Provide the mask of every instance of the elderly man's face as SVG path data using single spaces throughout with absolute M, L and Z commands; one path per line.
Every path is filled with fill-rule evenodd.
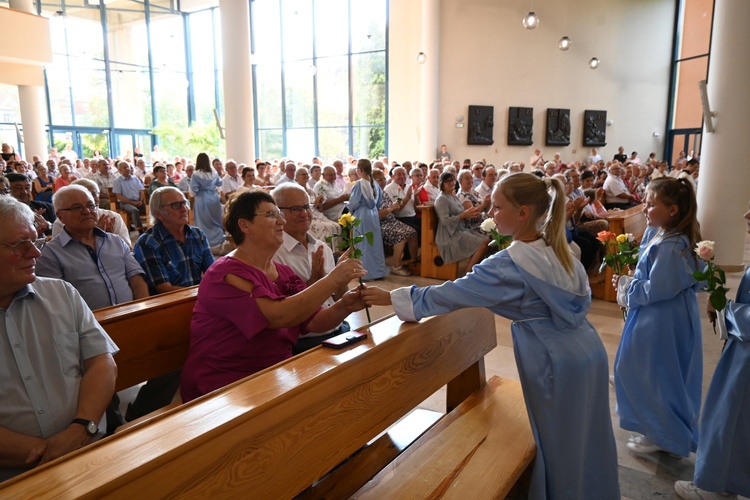
M 438 186 L 440 173 L 437 169 L 432 169 L 429 173 L 428 179 L 429 183 L 436 187 Z
M 404 187 L 406 182 L 406 171 L 400 168 L 395 170 L 392 174 L 393 180 L 396 184 L 402 187 Z
M 25 204 L 29 204 L 32 199 L 32 193 L 31 182 L 26 180 L 22 181 L 18 181 L 10 183 L 11 195 L 19 201 Z
M 312 211 L 308 209 L 299 210 L 303 207 L 309 207 L 309 198 L 305 193 L 295 189 L 296 190 L 289 190 L 284 192 L 284 198 L 281 205 L 288 208 L 280 208 L 286 221 L 284 231 L 292 235 L 302 234 L 308 231 L 310 227 L 312 218 Z
M 40 252 L 34 246 L 27 243 L 19 245 L 15 250 L 5 245 L 14 245 L 23 240 L 34 240 L 38 237 L 35 228 L 31 225 L 9 218 L 2 218 L 0 222 L 0 267 L 2 271 L 0 275 L 0 296 L 12 295 L 26 285 L 32 283 L 35 279 L 35 260 L 40 256 Z
M 342 175 L 343 171 L 343 163 L 340 161 L 335 161 L 333 164 L 334 168 L 335 168 L 338 175 Z
M 288 178 L 293 179 L 294 179 L 296 170 L 296 165 L 293 163 L 287 163 L 285 166 L 285 173 Z
M 123 164 L 118 167 L 119 174 L 120 173 L 123 177 L 127 178 L 126 179 L 130 177 L 131 174 L 129 165 L 125 164 Z
M 237 167 L 236 163 L 232 162 L 227 162 L 225 167 L 227 172 L 230 176 L 235 177 L 237 176 Z
M 497 173 L 495 169 L 493 168 L 487 168 L 485 174 L 484 181 L 486 185 L 491 187 L 495 184 L 497 177 Z
M 92 231 L 96 224 L 98 216 L 97 206 L 94 199 L 89 193 L 76 190 L 65 191 L 61 208 L 57 209 L 56 215 L 70 232 L 83 232 Z
M 104 175 L 108 174 L 109 170 L 109 166 L 107 162 L 105 161 L 102 161 L 98 162 L 98 168 L 100 173 Z
M 331 168 L 325 168 L 323 171 L 322 176 L 325 181 L 332 184 L 335 182 L 336 178 L 336 170 Z
M 155 216 L 164 226 L 180 227 L 188 224 L 188 209 L 185 203 L 186 199 L 180 191 L 169 190 L 161 194 L 162 208 Z M 171 204 L 179 204 L 178 208 L 173 208 Z

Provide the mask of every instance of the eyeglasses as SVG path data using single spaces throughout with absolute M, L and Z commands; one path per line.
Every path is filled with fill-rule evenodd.
M 98 206 L 93 203 L 88 203 L 84 205 L 74 205 L 68 208 L 62 208 L 57 211 L 70 211 L 76 213 L 81 212 L 85 209 L 89 211 L 89 212 L 93 212 L 97 210 Z
M 306 205 L 301 206 L 281 207 L 278 208 L 285 210 L 289 210 L 292 214 L 297 215 L 304 211 L 306 212 L 311 210 L 311 206 L 308 204 Z
M 174 210 L 179 210 L 184 207 L 188 208 L 189 210 L 190 206 L 190 205 L 189 201 L 185 200 L 182 201 L 169 203 L 165 204 L 167 206 Z
M 91 212 L 95 212 L 98 207 L 93 203 L 88 203 L 84 205 L 74 205 L 71 207 L 58 209 L 58 211 L 70 211 L 74 213 L 80 213 L 85 209 Z
M 277 210 L 271 210 L 267 212 L 261 213 L 257 213 L 252 216 L 256 217 L 254 216 L 264 217 L 275 220 L 281 219 L 285 220 L 285 218 L 280 210 L 276 209 Z
M 32 248 L 36 248 L 33 240 L 21 240 L 14 244 L 1 243 L 1 245 L 11 249 L 16 256 L 22 256 L 27 254 Z

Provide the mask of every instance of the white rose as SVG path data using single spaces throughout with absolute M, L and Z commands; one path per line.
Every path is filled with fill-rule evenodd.
M 635 238 L 633 234 L 631 233 L 626 233 L 627 240 L 629 243 L 633 243 L 635 240 Z
M 487 218 L 481 223 L 480 228 L 483 232 L 489 233 L 494 229 L 496 229 L 496 225 L 493 219 L 491 218 Z

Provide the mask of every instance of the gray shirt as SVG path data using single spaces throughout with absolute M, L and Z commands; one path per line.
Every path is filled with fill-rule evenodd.
M 0 409 L 0 426 L 14 432 L 46 439 L 66 429 L 71 423 L 76 414 L 84 361 L 104 353 L 114 354 L 119 350 L 99 324 L 76 290 L 69 283 L 55 279 L 37 278 L 35 282 L 20 289 L 7 309 L 0 308 Z M 0 468 L 0 481 L 23 471 Z
M 106 233 L 98 228 L 94 228 L 96 248 L 94 249 L 74 239 L 64 229 L 42 249 L 42 255 L 37 259 L 36 268 L 37 275 L 52 278 L 64 279 L 75 287 L 92 310 L 134 300 L 128 279 L 139 274 L 145 275 L 144 271 L 132 255 L 129 246 L 117 235 Z

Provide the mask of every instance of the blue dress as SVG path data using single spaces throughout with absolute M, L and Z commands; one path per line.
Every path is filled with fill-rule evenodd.
M 633 279 L 626 292 L 626 299 L 629 310 L 615 361 L 615 381 L 617 408 L 621 428 L 643 434 L 660 448 L 685 457 L 696 448 L 698 437 L 698 424 L 702 387 L 702 347 L 700 318 L 696 293 L 698 284 L 692 276 L 698 265 L 691 252 L 688 239 L 680 235 L 661 235 L 655 231 L 644 232 L 639 261 Z
M 507 249 L 485 259 L 464 277 L 438 286 L 402 288 L 391 292 L 394 309 L 402 320 L 415 320 L 465 307 L 486 307 L 496 314 L 513 320 L 511 328 L 514 344 L 514 351 L 527 409 L 537 449 L 529 498 L 619 499 L 618 463 L 609 409 L 608 364 L 606 352 L 596 331 L 586 318 L 591 302 L 588 280 L 582 265 L 576 261 L 573 276 L 566 274 L 552 249 L 541 239 L 529 244 L 516 241 Z
M 194 193 L 195 199 L 195 223 L 205 234 L 211 247 L 221 245 L 225 239 L 222 223 L 222 205 L 216 188 L 222 185 L 222 181 L 215 172 L 210 173 L 200 172 L 196 170 L 191 178 L 190 185 L 190 190 Z
M 373 243 L 372 247 L 365 240 L 358 245 L 363 253 L 361 258 L 363 266 L 368 273 L 362 278 L 367 281 L 384 277 L 388 272 L 386 268 L 380 222 L 377 209 L 382 197 L 382 190 L 376 182 L 374 192 L 370 183 L 359 179 L 352 188 L 348 205 L 349 212 L 362 221 L 360 225 L 355 228 L 355 234 L 361 235 L 369 231 L 373 233 Z
M 717 366 L 708 390 L 701 420 L 701 438 L 699 442 L 695 468 L 694 483 L 699 487 L 708 491 L 721 492 L 727 491 L 750 498 L 750 267 L 744 274 L 737 292 L 736 301 L 729 301 L 723 312 L 729 338 Z

